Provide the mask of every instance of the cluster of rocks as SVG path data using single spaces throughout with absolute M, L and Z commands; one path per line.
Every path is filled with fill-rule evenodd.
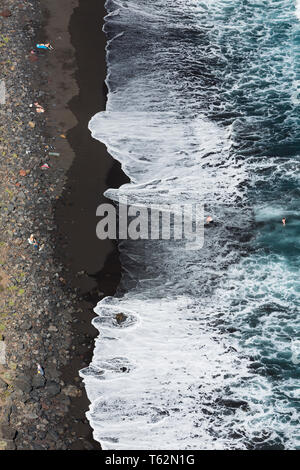
M 6 104 L 0 106 L 0 141 L 1 151 L 0 174 L 0 198 L 1 202 L 0 221 L 0 348 L 2 358 L 0 362 L 0 449 L 89 449 L 98 447 L 90 437 L 90 430 L 83 410 L 72 416 L 70 411 L 85 393 L 82 382 L 75 372 L 65 379 L 62 371 L 67 368 L 73 356 L 77 354 L 76 341 L 88 348 L 89 338 L 73 338 L 72 325 L 78 321 L 77 316 L 80 311 L 77 294 L 65 281 L 63 265 L 59 265 L 54 259 L 55 227 L 53 211 L 53 204 L 59 196 L 58 186 L 65 177 L 63 169 L 51 168 L 51 172 L 40 170 L 41 163 L 47 161 L 49 151 L 55 149 L 55 143 L 47 134 L 45 117 L 36 114 L 29 106 L 35 99 L 40 99 L 47 107 L 48 91 L 48 77 L 43 65 L 44 56 L 33 62 L 30 53 L 42 21 L 40 3 L 36 0 L 20 3 L 13 0 L 5 0 L 5 7 L 0 14 L 1 80 L 5 80 Z M 27 240 L 32 232 L 43 250 L 35 249 Z M 41 364 L 45 372 L 44 376 L 37 373 L 37 363 Z

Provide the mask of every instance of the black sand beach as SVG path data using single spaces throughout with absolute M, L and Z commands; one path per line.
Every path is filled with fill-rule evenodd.
M 102 32 L 104 1 L 53 0 L 49 2 L 34 0 L 23 3 L 7 0 L 0 9 L 10 11 L 9 15 L 0 16 L 1 50 L 1 79 L 5 79 L 7 98 L 5 105 L 0 105 L 2 158 L 0 166 L 1 182 L 1 263 L 0 267 L 1 297 L 1 345 L 6 348 L 5 363 L 0 364 L 0 448 L 8 450 L 100 449 L 100 445 L 93 440 L 91 429 L 85 416 L 89 403 L 77 371 L 90 363 L 96 331 L 91 325 L 94 306 L 101 297 L 114 294 L 120 278 L 120 268 L 117 249 L 112 243 L 99 241 L 96 237 L 96 207 L 105 200 L 102 195 L 107 187 L 118 187 L 127 180 L 117 163 L 108 155 L 104 146 L 91 138 L 87 125 L 92 115 L 105 108 L 106 94 L 105 36 Z M 54 48 L 52 52 L 29 54 L 36 43 L 50 41 Z M 29 105 L 37 100 L 47 111 L 39 116 Z M 36 250 L 26 241 L 32 232 L 43 250 Z M 37 374 L 37 363 L 41 364 L 45 372 L 45 377 Z M 39 168 L 45 162 L 51 167 L 46 171 Z

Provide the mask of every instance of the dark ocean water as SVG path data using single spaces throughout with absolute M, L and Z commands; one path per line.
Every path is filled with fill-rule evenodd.
M 203 201 L 206 215 L 210 213 L 218 224 L 205 231 L 205 242 L 202 250 L 187 250 L 182 242 L 155 241 L 121 242 L 120 247 L 124 276 L 116 298 L 106 298 L 97 305 L 95 325 L 100 331 L 91 366 L 81 372 L 92 404 L 88 416 L 96 437 L 106 449 L 300 449 L 299 398 L 300 330 L 299 326 L 300 202 L 299 179 L 300 125 L 300 12 L 294 0 L 117 0 L 108 0 L 105 30 L 108 37 L 108 102 L 106 111 L 98 114 L 91 120 L 90 128 L 94 137 L 104 142 L 112 156 L 119 161 L 132 182 L 106 194 L 115 201 L 125 196 L 134 204 L 190 203 Z M 127 320 L 120 328 L 114 315 L 121 311 L 127 315 Z M 281 218 L 286 217 L 287 225 L 282 227 Z

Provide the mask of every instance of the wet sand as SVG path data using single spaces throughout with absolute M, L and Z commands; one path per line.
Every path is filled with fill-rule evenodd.
M 96 331 L 91 325 L 96 302 L 105 295 L 113 295 L 120 279 L 120 267 L 116 244 L 96 239 L 96 207 L 105 200 L 103 193 L 107 187 L 117 187 L 127 181 L 119 166 L 108 154 L 105 147 L 91 138 L 87 125 L 92 116 L 105 108 L 106 92 L 105 36 L 102 32 L 105 0 L 51 0 L 32 0 L 23 4 L 7 0 L 4 7 L 11 11 L 11 16 L 0 18 L 1 34 L 6 34 L 2 50 L 4 76 L 7 87 L 7 104 L 1 108 L 1 144 L 2 158 L 0 167 L 2 208 L 0 216 L 1 234 L 0 300 L 2 312 L 0 320 L 1 345 L 6 347 L 5 362 L 0 365 L 0 448 L 11 450 L 100 449 L 100 445 L 93 440 L 91 429 L 85 416 L 89 403 L 78 371 L 90 363 Z M 30 55 L 30 50 L 36 42 L 45 42 L 49 40 L 55 48 L 51 53 Z M 45 114 L 37 116 L 28 106 L 37 99 L 46 109 Z M 27 237 L 33 232 L 43 250 L 38 251 L 28 244 Z M 40 362 L 45 371 L 45 378 L 36 373 L 36 362 Z M 40 170 L 39 165 L 49 163 L 49 170 Z M 15 48 L 8 48 L 9 41 L 14 41 Z M 23 177 L 18 176 L 21 169 L 26 171 Z M 60 153 L 51 157 L 50 152 Z

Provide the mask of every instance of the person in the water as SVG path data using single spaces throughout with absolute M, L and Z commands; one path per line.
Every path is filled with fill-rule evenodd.
M 204 223 L 204 227 L 208 227 L 216 225 L 215 224 L 215 223 L 212 217 L 211 216 L 207 216 Z
M 282 223 L 284 227 L 286 224 L 286 218 L 282 218 Z

